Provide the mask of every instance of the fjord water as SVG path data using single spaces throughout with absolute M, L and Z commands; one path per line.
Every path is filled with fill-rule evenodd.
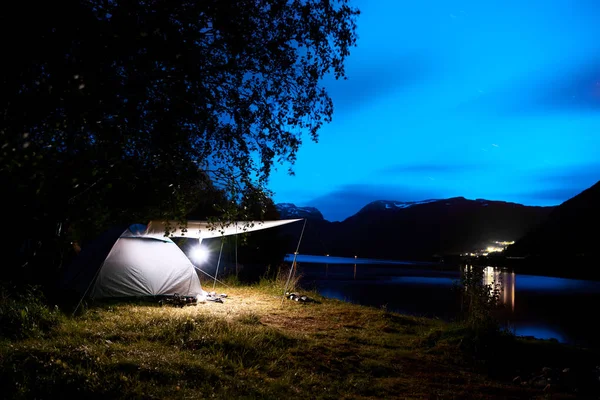
M 362 264 L 338 264 L 310 263 L 305 261 L 297 263 L 297 272 L 301 274 L 304 287 L 315 288 L 322 296 L 375 307 L 384 307 L 390 311 L 451 320 L 458 316 L 460 309 L 459 295 L 456 288 L 461 276 L 460 267 L 453 270 L 441 270 L 423 266 Z M 484 272 L 484 281 L 489 284 L 498 284 L 500 289 L 500 301 L 504 305 L 501 315 L 502 322 L 517 335 L 547 339 L 554 338 L 560 342 L 600 348 L 600 336 L 594 327 L 596 315 L 600 307 L 600 282 L 518 274 L 510 271 L 487 267 Z

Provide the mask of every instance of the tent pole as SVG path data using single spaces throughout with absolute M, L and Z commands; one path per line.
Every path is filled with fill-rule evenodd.
M 224 241 L 222 237 L 221 243 L 220 252 L 216 270 L 214 280 L 213 286 L 213 290 L 214 290 L 216 285 L 218 272 L 221 259 L 222 252 L 223 248 L 223 245 Z
M 216 279 L 216 278 L 202 270 L 194 265 L 194 268 L 198 271 L 204 274 L 210 278 L 212 279 Z M 216 281 L 218 282 L 225 286 L 229 288 L 231 288 L 232 287 L 219 280 Z
M 299 249 L 305 228 L 307 219 L 305 217 L 303 227 L 301 233 L 296 250 L 294 254 L 294 258 L 293 261 L 292 266 L 288 275 L 288 278 L 285 285 L 282 300 L 282 306 L 286 295 L 289 282 L 290 282 L 293 272 L 295 272 L 295 268 L 296 260 L 299 250 Z
M 100 267 L 96 272 L 96 273 L 88 286 L 85 291 L 78 303 L 75 309 L 72 314 L 72 316 L 75 316 L 76 311 L 77 311 L 92 285 L 95 281 L 98 275 L 104 264 L 103 262 Z
M 238 277 L 238 272 L 239 274 L 238 265 L 238 250 L 237 245 L 238 247 L 237 232 L 237 223 L 236 221 L 236 225 L 235 244 L 235 262 L 236 280 Z

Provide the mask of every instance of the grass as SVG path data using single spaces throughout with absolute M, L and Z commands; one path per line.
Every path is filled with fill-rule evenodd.
M 160 307 L 155 304 L 107 304 L 87 309 L 83 315 L 74 318 L 66 317 L 36 335 L 0 339 L 0 391 L 4 398 L 62 398 L 167 399 L 206 398 L 280 399 L 293 397 L 323 399 L 399 398 L 403 399 L 504 398 L 545 398 L 548 394 L 540 389 L 513 384 L 511 373 L 491 376 L 469 360 L 460 342 L 467 337 L 461 328 L 432 319 L 416 318 L 320 297 L 311 293 L 318 303 L 300 303 L 282 299 L 281 287 L 271 281 L 263 280 L 260 284 L 249 287 L 219 288 L 230 296 L 221 304 L 212 302 L 183 308 Z M 545 344 L 519 342 L 519 352 L 531 356 L 558 354 L 555 348 L 537 348 Z M 568 393 L 554 393 L 555 398 L 572 398 Z
M 0 287 L 0 337 L 16 339 L 30 337 L 38 337 L 42 335 L 60 322 L 60 314 L 57 308 L 51 309 L 46 306 L 43 296 L 39 289 L 34 287 L 30 287 L 20 291 L 13 288 L 2 285 Z

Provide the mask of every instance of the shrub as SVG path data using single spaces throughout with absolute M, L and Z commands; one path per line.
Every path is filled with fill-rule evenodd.
M 515 336 L 510 332 L 504 329 L 497 317 L 498 313 L 502 307 L 500 300 L 501 282 L 495 282 L 491 284 L 484 283 L 484 269 L 474 266 L 465 266 L 458 288 L 461 294 L 462 317 L 460 321 L 460 346 L 462 350 L 478 359 L 491 361 L 502 357 L 502 353 L 512 342 Z
M 469 328 L 475 331 L 480 331 L 499 330 L 500 325 L 496 318 L 495 313 L 501 306 L 499 301 L 500 291 L 500 283 L 488 284 L 484 283 L 484 272 L 482 268 L 470 266 L 466 266 L 463 271 L 459 285 L 461 297 L 462 322 Z
M 60 312 L 56 306 L 52 309 L 47 306 L 43 295 L 38 287 L 28 286 L 21 290 L 4 286 L 0 286 L 0 337 L 15 339 L 20 339 L 30 337 L 38 337 L 49 331 L 60 322 Z

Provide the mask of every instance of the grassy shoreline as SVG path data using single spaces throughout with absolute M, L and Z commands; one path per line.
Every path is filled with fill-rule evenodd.
M 296 396 L 327 399 L 358 398 L 545 398 L 550 394 L 547 387 L 525 382 L 524 376 L 544 367 L 562 368 L 585 364 L 585 369 L 600 359 L 597 352 L 572 348 L 554 343 L 510 339 L 507 343 L 477 342 L 499 347 L 484 360 L 472 358 L 471 347 L 464 345 L 471 339 L 461 327 L 433 319 L 410 317 L 373 308 L 323 298 L 313 293 L 308 294 L 317 299 L 317 303 L 282 302 L 279 287 L 264 285 L 220 289 L 230 296 L 221 304 L 212 302 L 183 308 L 163 307 L 150 303 L 101 305 L 89 309 L 82 315 L 74 318 L 64 317 L 53 327 L 35 337 L 20 339 L 0 339 L 0 388 L 5 398 L 52 398 L 83 395 L 87 398 L 271 398 L 276 399 Z M 576 398 L 573 389 L 556 385 L 552 390 L 554 398 Z M 517 382 L 512 382 L 515 374 L 523 375 Z

